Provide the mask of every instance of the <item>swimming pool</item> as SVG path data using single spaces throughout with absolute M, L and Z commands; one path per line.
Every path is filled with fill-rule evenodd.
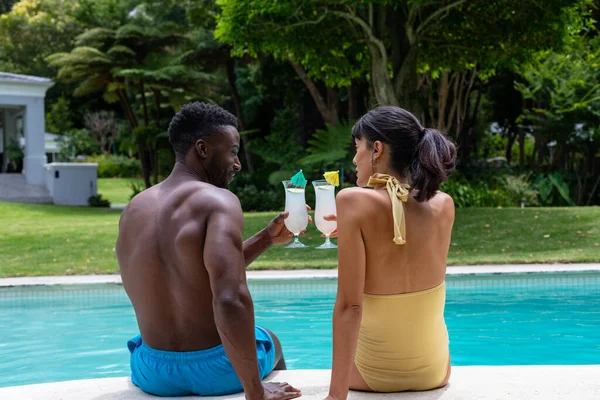
M 600 364 L 600 273 L 562 273 L 554 274 L 448 277 L 446 316 L 450 336 L 452 365 Z M 69 286 L 0 288 L 0 387 L 75 379 L 129 376 L 127 340 L 137 333 L 136 321 L 130 304 L 120 285 Z M 331 368 L 331 318 L 336 284 L 335 280 L 257 282 L 251 284 L 258 324 L 273 330 L 281 339 L 289 368 Z

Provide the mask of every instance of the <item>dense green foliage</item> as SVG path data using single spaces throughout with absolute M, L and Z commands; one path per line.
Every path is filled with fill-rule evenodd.
M 88 156 L 80 161 L 85 162 L 98 163 L 98 178 L 111 178 L 115 177 L 130 178 L 141 176 L 140 166 L 137 160 L 128 158 L 124 156 L 114 155 L 99 155 L 97 156 Z
M 166 134 L 169 121 L 182 104 L 195 100 L 218 103 L 239 117 L 241 134 L 243 171 L 231 187 L 247 210 L 281 209 L 283 195 L 280 182 L 301 169 L 313 180 L 328 170 L 340 170 L 345 186 L 354 182 L 350 128 L 359 116 L 378 104 L 397 104 L 414 112 L 428 125 L 443 131 L 459 145 L 458 170 L 442 188 L 454 196 L 459 207 L 600 205 L 600 36 L 598 32 L 598 0 L 508 0 L 503 2 L 452 0 L 357 1 L 185 0 L 11 0 L 0 2 L 0 71 L 47 76 L 56 81 L 46 97 L 47 131 L 62 135 L 61 160 L 83 157 L 100 162 L 101 177 L 141 177 L 146 188 L 168 175 L 174 159 Z

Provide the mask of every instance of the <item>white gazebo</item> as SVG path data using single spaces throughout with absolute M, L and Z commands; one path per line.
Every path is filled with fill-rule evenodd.
M 44 101 L 47 91 L 53 84 L 52 80 L 45 78 L 0 72 L 0 132 L 0 154 L 2 154 L 2 163 L 0 167 L 0 172 L 6 172 L 8 160 L 6 154 L 7 145 L 13 140 L 22 143 L 21 136 L 21 131 L 26 143 L 24 151 L 23 170 L 27 184 L 34 185 L 45 185 L 45 171 L 44 166 L 47 162 L 45 146 L 45 112 Z

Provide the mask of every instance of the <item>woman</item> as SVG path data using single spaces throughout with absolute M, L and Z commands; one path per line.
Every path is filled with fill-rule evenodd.
M 449 340 L 444 318 L 446 263 L 454 217 L 454 205 L 451 197 L 439 191 L 439 187 L 455 166 L 456 147 L 438 131 L 426 128 L 409 112 L 397 107 L 379 107 L 364 115 L 355 125 L 352 132 L 356 147 L 357 188 L 344 189 L 337 195 L 338 245 L 339 266 L 338 277 L 338 290 L 333 319 L 333 362 L 329 399 L 346 400 L 349 389 L 379 392 L 427 390 L 445 386 L 450 375 Z

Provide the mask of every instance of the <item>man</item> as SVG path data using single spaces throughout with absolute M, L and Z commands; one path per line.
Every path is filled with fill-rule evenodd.
M 128 342 L 131 358 L 132 382 L 146 392 L 162 396 L 180 396 L 194 394 L 206 396 L 227 394 L 244 391 L 247 399 L 285 400 L 301 396 L 300 391 L 285 383 L 261 383 L 262 379 L 274 369 L 284 369 L 285 365 L 279 341 L 272 333 L 254 325 L 253 303 L 246 284 L 245 268 L 271 245 L 288 242 L 293 235 L 284 227 L 285 214 L 280 214 L 265 229 L 242 243 L 243 217 L 239 199 L 226 188 L 241 167 L 238 155 L 240 138 L 235 117 L 217 106 L 196 102 L 185 106 L 175 116 L 169 125 L 169 139 L 176 154 L 176 163 L 170 176 L 161 183 L 137 195 L 124 210 L 120 222 L 116 250 L 124 287 L 134 307 L 141 334 Z

